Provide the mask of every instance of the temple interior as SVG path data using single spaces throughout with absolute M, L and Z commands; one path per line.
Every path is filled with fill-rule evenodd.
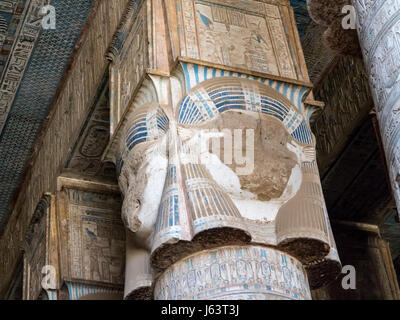
M 400 0 L 0 0 L 0 300 L 399 300 L 400 260 L 400 63 Z

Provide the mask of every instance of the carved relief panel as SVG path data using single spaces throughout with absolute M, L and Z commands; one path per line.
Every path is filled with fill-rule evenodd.
M 399 159 L 400 147 L 399 141 L 400 123 L 399 110 L 400 106 L 399 102 L 400 92 L 400 61 L 399 57 L 400 49 L 400 22 L 399 18 L 400 6 L 400 1 L 396 0 L 387 1 L 367 0 L 369 1 L 353 0 L 352 3 L 356 9 L 357 17 L 357 27 L 365 62 L 366 68 L 369 73 L 369 78 L 375 104 L 381 132 L 382 142 L 385 149 L 393 193 L 395 199 L 398 207 L 400 206 L 400 187 L 399 183 L 400 171 L 400 163 Z
M 15 12 L 19 17 L 22 13 L 24 17 L 23 22 L 18 25 L 19 20 L 16 15 L 10 22 L 10 32 L 4 40 L 7 40 L 7 46 L 4 46 L 3 51 L 0 55 L 2 62 L 0 69 L 2 73 L 2 84 L 0 88 L 0 132 L 2 131 L 19 87 L 29 61 L 40 33 L 42 27 L 41 23 L 43 16 L 41 9 L 46 3 L 46 0 L 37 0 L 33 1 L 25 1 L 29 4 L 20 12 Z M 2 1 L 0 11 L 12 11 L 16 5 Z M 4 55 L 9 53 L 8 60 L 4 60 Z M 19 6 L 16 10 L 22 10 Z M 4 19 L 4 23 L 9 24 Z M 10 47 L 10 42 L 13 45 Z
M 295 25 L 290 6 L 287 1 L 227 1 L 211 0 L 207 1 L 193 0 L 176 0 L 177 33 L 179 37 L 179 50 L 178 55 L 184 58 L 199 60 L 205 63 L 216 64 L 295 80 L 308 81 L 308 77 L 302 68 L 303 58 L 298 49 L 298 34 L 292 30 Z M 172 17 L 175 13 L 169 13 Z
M 225 247 L 218 250 L 214 250 L 187 257 L 181 262 L 168 269 L 159 279 L 155 287 L 155 299 L 160 300 L 230 300 L 234 299 L 247 300 L 265 299 L 278 300 L 311 300 L 310 293 L 308 289 L 308 282 L 302 265 L 296 260 L 282 252 L 259 246 L 245 247 L 235 246 L 233 247 Z
M 125 243 L 125 233 L 120 216 L 120 201 L 118 195 L 103 194 L 70 189 L 66 189 L 58 194 L 58 206 L 61 229 L 61 242 L 62 274 L 63 280 L 88 284 L 97 284 L 117 286 L 123 284 L 123 274 Z
M 94 192 L 65 188 L 55 196 L 46 195 L 39 203 L 25 238 L 23 293 L 24 300 L 48 299 L 53 300 L 76 300 L 95 294 L 120 297 L 124 280 L 125 240 L 125 231 L 120 216 L 120 197 L 118 193 L 102 192 Z

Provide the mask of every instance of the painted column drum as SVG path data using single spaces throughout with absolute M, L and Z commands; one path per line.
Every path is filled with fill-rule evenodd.
M 154 295 L 156 300 L 310 300 L 311 298 L 309 286 L 305 269 L 299 261 L 286 253 L 274 249 L 258 246 L 230 246 L 212 250 L 203 251 L 190 256 L 178 262 L 166 270 L 156 281 Z

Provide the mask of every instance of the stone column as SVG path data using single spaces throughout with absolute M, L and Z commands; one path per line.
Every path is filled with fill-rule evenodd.
M 311 300 L 307 277 L 302 264 L 297 260 L 281 251 L 259 246 L 229 246 L 217 249 L 205 251 L 189 256 L 168 268 L 159 278 L 155 286 L 154 296 L 156 300 Z
M 367 71 L 369 72 L 370 82 L 375 104 L 388 166 L 393 192 L 398 208 L 400 207 L 400 111 L 400 0 L 353 0 L 353 4 L 356 10 L 357 16 L 357 24 L 358 32 Z
M 315 139 L 310 129 L 309 120 L 312 114 L 311 88 L 292 10 L 289 1 L 233 1 L 228 4 L 219 0 L 207 2 L 192 0 L 132 1 L 110 51 L 111 67 L 111 141 L 104 158 L 117 164 L 120 189 L 124 196 L 122 215 L 128 233 L 125 284 L 125 299 L 295 299 L 299 300 L 310 299 L 310 289 L 324 284 L 339 272 L 340 264 L 330 226 L 315 158 Z

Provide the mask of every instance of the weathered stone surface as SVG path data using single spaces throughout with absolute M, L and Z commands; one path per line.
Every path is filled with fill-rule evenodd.
M 38 300 L 43 289 L 41 284 L 43 279 L 42 268 L 49 263 L 49 250 L 47 238 L 50 230 L 50 212 L 53 199 L 49 196 L 45 196 L 40 202 L 37 207 L 30 226 L 25 237 L 24 254 L 24 277 L 23 281 L 24 285 L 23 292 L 23 300 Z
M 341 19 L 335 19 L 332 23 L 328 29 L 324 33 L 323 39 L 327 47 L 336 52 L 340 54 L 352 56 L 362 58 L 362 54 L 360 45 L 358 40 L 357 31 L 355 30 L 347 30 L 343 28 Z
M 108 76 L 104 82 L 101 88 L 94 104 L 91 109 L 87 120 L 78 140 L 73 149 L 65 167 L 64 172 L 69 172 L 75 174 L 93 178 L 104 178 L 110 181 L 116 182 L 116 177 L 115 166 L 111 163 L 102 163 L 101 158 L 108 144 L 110 133 L 110 123 L 109 119 L 110 115 Z
M 268 201 L 281 198 L 289 182 L 292 172 L 296 165 L 298 156 L 289 149 L 284 147 L 294 140 L 278 120 L 266 117 L 248 117 L 245 113 L 229 112 L 221 115 L 218 119 L 214 120 L 207 124 L 199 126 L 199 130 L 211 130 L 222 132 L 225 128 L 231 131 L 240 130 L 244 132 L 249 129 L 254 130 L 254 163 L 254 170 L 248 174 L 239 176 L 240 183 L 243 187 L 243 191 L 248 191 L 256 195 L 256 199 L 262 201 Z M 221 142 L 218 154 L 221 161 L 224 161 L 225 149 Z M 227 164 L 228 167 L 235 172 L 242 166 L 232 160 L 233 164 Z M 245 156 L 247 152 L 247 144 L 242 142 L 242 150 L 235 149 L 235 152 L 240 152 Z M 210 150 L 212 153 L 212 145 L 210 145 Z M 225 139 L 229 139 L 228 135 Z M 229 152 L 233 150 L 225 150 Z
M 111 118 L 111 142 L 103 158 L 115 162 L 124 199 L 122 215 L 127 231 L 125 298 L 152 298 L 152 288 L 162 283 L 158 274 L 169 268 L 179 268 L 182 260 L 210 249 L 224 257 L 225 251 L 242 253 L 249 263 L 238 261 L 238 272 L 261 272 L 264 252 L 274 263 L 275 279 L 270 292 L 260 291 L 259 282 L 247 279 L 245 285 L 261 292 L 255 294 L 241 293 L 236 297 L 272 299 L 309 299 L 309 285 L 304 274 L 308 272 L 313 280 L 337 273 L 337 269 L 325 267 L 331 262 L 340 265 L 336 252 L 322 193 L 315 156 L 315 140 L 309 127 L 310 105 L 302 103 L 311 89 L 289 1 L 225 1 L 213 0 L 209 3 L 190 0 L 149 1 L 130 1 L 108 56 L 112 61 L 110 78 Z M 108 139 L 102 117 L 101 104 L 92 112 L 99 117 L 88 122 L 69 162 L 71 186 L 59 192 L 62 225 L 61 272 L 67 287 L 59 292 L 74 300 L 98 293 L 115 294 L 107 289 L 122 282 L 116 271 L 115 248 L 120 240 L 106 225 L 112 223 L 102 201 L 104 196 L 93 191 L 82 191 L 73 180 L 78 171 L 97 177 L 101 172 L 98 158 L 104 149 L 104 139 Z M 220 153 L 209 147 L 201 149 L 205 141 L 220 139 Z M 71 131 L 79 129 L 77 124 L 70 129 L 69 143 L 76 137 Z M 321 281 L 312 280 L 311 287 L 322 285 Z M 51 177 L 47 176 L 49 185 L 56 187 Z M 81 105 L 78 111 L 87 112 L 88 108 Z M 283 287 L 291 287 L 294 291 L 288 293 Z M 64 153 L 59 162 L 66 158 Z
M 76 190 L 66 187 L 64 191 L 59 192 L 57 196 L 58 200 L 59 219 L 58 223 L 63 226 L 59 231 L 61 251 L 61 262 L 62 272 L 61 276 L 63 280 L 91 284 L 100 284 L 120 287 L 123 283 L 123 278 L 125 247 L 125 235 L 123 225 L 119 213 L 121 203 L 119 195 Z
M 323 80 L 317 83 L 314 91 L 316 99 L 325 102 L 325 108 L 311 125 L 316 138 L 316 144 L 318 163 L 322 175 L 324 175 L 354 136 L 354 130 L 360 127 L 367 118 L 373 107 L 373 102 L 366 71 L 362 60 L 351 57 L 339 57 L 334 64 L 327 72 Z

